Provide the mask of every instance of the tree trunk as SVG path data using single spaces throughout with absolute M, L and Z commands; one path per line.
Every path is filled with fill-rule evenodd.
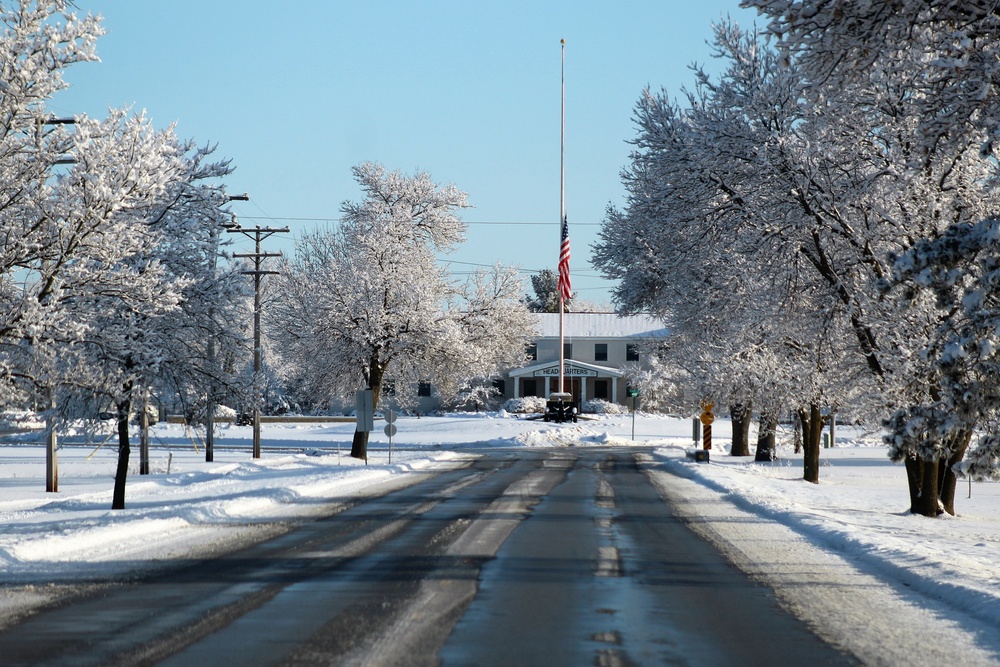
M 916 500 L 915 513 L 930 517 L 940 515 L 939 502 L 938 475 L 939 461 L 919 460 L 920 466 L 920 491 Z
M 125 490 L 130 456 L 129 429 L 130 398 L 125 399 L 117 405 L 117 421 L 119 445 L 117 466 L 114 485 L 112 510 L 125 509 Z
M 954 501 L 957 484 L 957 478 L 952 468 L 963 459 L 972 437 L 972 430 L 968 429 L 957 433 L 952 443 L 951 454 L 946 463 L 939 472 L 940 479 L 939 488 L 939 498 L 944 511 L 951 515 L 955 515 Z
M 758 427 L 758 435 L 755 458 L 755 462 L 770 462 L 776 460 L 776 433 L 778 421 L 777 415 L 767 415 L 763 413 L 759 416 Z
M 971 440 L 972 429 L 963 429 L 952 436 L 947 444 L 947 448 L 951 453 L 946 460 L 925 461 L 915 456 L 907 457 L 905 462 L 910 499 L 910 513 L 931 517 L 939 516 L 943 511 L 954 516 L 955 512 L 954 504 L 957 482 L 953 466 L 962 460 Z
M 922 475 L 922 462 L 915 456 L 911 455 L 906 457 L 904 464 L 907 476 L 911 513 L 918 513 L 918 508 Z
M 353 437 L 351 451 L 351 457 L 359 459 L 367 460 L 367 446 L 369 433 L 365 431 L 356 430 Z
M 800 415 L 803 425 L 803 451 L 804 459 L 803 478 L 812 483 L 819 483 L 819 466 L 823 421 L 819 406 L 811 403 L 808 412 L 801 410 Z
M 752 420 L 752 410 L 750 404 L 738 403 L 730 406 L 730 412 L 732 424 L 732 444 L 730 452 L 731 456 L 750 456 L 749 442 L 750 434 L 750 428 Z
M 939 516 L 941 510 L 939 499 L 939 486 L 941 478 L 937 461 L 927 461 L 915 456 L 908 456 L 905 462 L 910 499 L 910 513 L 931 517 Z

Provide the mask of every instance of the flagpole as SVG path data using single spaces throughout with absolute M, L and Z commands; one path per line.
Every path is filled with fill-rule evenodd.
M 566 218 L 565 205 L 565 39 L 561 39 L 561 116 L 560 139 L 560 235 L 562 236 Z M 564 394 L 564 371 L 565 359 L 564 324 L 565 298 L 560 289 L 559 315 L 559 393 Z

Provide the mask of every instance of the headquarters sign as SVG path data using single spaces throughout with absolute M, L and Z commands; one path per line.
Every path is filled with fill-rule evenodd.
M 599 373 L 595 370 L 579 367 L 574 365 L 566 364 L 564 368 L 564 376 L 569 377 L 597 377 Z M 544 368 L 536 370 L 532 373 L 536 377 L 557 377 L 559 374 L 558 364 Z

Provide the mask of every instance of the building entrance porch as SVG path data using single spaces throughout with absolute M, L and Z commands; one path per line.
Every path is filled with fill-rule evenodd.
M 564 392 L 572 395 L 572 402 L 578 404 L 597 398 L 619 403 L 619 392 L 625 392 L 619 381 L 623 376 L 620 370 L 574 360 L 566 360 L 564 364 Z M 559 392 L 559 367 L 557 361 L 538 364 L 510 371 L 510 377 L 513 382 L 514 399 L 524 396 L 536 396 L 548 399 L 553 394 Z

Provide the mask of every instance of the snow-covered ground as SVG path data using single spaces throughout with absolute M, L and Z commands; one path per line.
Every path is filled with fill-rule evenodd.
M 704 533 L 728 550 L 737 563 L 777 586 L 802 564 L 771 558 L 755 572 L 753 542 L 775 539 L 769 531 L 780 530 L 808 550 L 840 559 L 854 572 L 914 593 L 928 628 L 941 625 L 954 614 L 980 652 L 965 664 L 1000 661 L 1000 643 L 983 638 L 984 629 L 1000 629 L 1000 485 L 993 483 L 962 484 L 955 504 L 959 516 L 930 519 L 909 515 L 904 469 L 888 460 L 877 436 L 839 427 L 836 446 L 822 451 L 821 485 L 801 481 L 801 459 L 784 443 L 773 465 L 726 457 L 730 426 L 723 420 L 714 425 L 715 444 L 710 465 L 694 463 L 684 454 L 691 446 L 691 420 L 649 415 L 613 416 L 562 426 L 501 415 L 481 413 L 398 419 L 391 464 L 387 439 L 380 430 L 372 434 L 368 464 L 347 457 L 353 423 L 264 425 L 262 459 L 250 458 L 250 428 L 229 426 L 217 432 L 215 462 L 205 463 L 201 435 L 176 424 L 153 427 L 152 475 L 138 476 L 138 448 L 134 446 L 125 511 L 110 511 L 116 451 L 114 443 L 64 444 L 59 451 L 59 493 L 45 493 L 45 450 L 38 444 L 0 444 L 0 620 L 0 626 L 34 605 L 71 591 L 181 558 L 216 553 L 279 531 L 290 521 L 328 510 L 331 504 L 407 483 L 419 471 L 454 465 L 477 447 L 625 445 L 634 442 L 652 447 L 645 455 L 659 470 L 658 483 L 691 504 L 683 510 L 695 521 L 714 511 L 731 523 L 742 523 L 740 538 L 702 521 Z M 38 433 L 22 437 L 37 441 Z

